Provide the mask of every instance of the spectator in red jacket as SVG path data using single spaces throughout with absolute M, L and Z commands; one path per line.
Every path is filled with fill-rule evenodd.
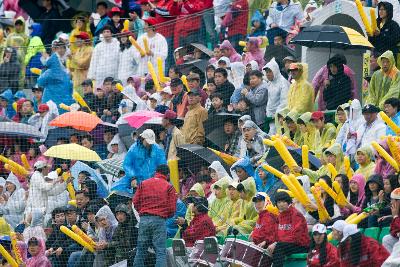
M 390 256 L 389 252 L 373 238 L 367 237 L 360 233 L 355 224 L 349 224 L 344 227 L 343 233 L 343 237 L 339 246 L 338 250 L 338 254 L 340 262 L 340 267 L 349 267 L 353 266 L 362 267 L 380 267 L 385 260 Z
M 193 210 L 194 216 L 189 226 L 186 220 L 182 226 L 182 236 L 185 241 L 185 245 L 192 248 L 197 240 L 203 240 L 205 237 L 214 236 L 216 235 L 215 227 L 211 219 L 208 215 L 208 200 L 204 197 L 198 197 L 193 199 Z
M 397 188 L 391 192 L 391 207 L 393 219 L 390 226 L 390 234 L 383 237 L 382 244 L 388 251 L 392 253 L 393 249 L 393 247 L 397 244 L 399 244 L 400 230 L 400 220 L 399 216 L 400 210 L 400 188 Z
M 145 267 L 144 258 L 147 253 L 148 246 L 152 245 L 156 253 L 156 266 L 167 266 L 166 251 L 166 242 L 167 238 L 166 221 L 167 218 L 174 216 L 176 210 L 177 194 L 173 186 L 168 181 L 169 169 L 167 165 L 161 165 L 157 167 L 155 176 L 140 183 L 134 196 L 133 201 L 134 206 L 140 216 L 137 250 L 134 262 L 134 266 Z
M 339 260 L 337 254 L 337 249 L 332 244 L 327 241 L 327 229 L 325 225 L 321 224 L 315 224 L 312 229 L 313 236 L 310 248 L 307 259 L 307 266 L 312 267 L 335 267 L 339 266 Z
M 285 192 L 278 192 L 275 197 L 276 205 L 279 211 L 278 219 L 277 241 L 267 247 L 267 251 L 272 254 L 273 267 L 282 267 L 286 256 L 296 253 L 307 253 L 310 242 L 310 238 L 308 232 L 307 223 L 304 216 L 293 206 L 291 197 Z
M 266 205 L 271 204 L 270 200 L 266 193 L 260 192 L 255 195 L 252 200 L 259 215 L 254 229 L 250 236 L 252 240 L 252 242 L 259 246 L 263 248 L 268 246 L 276 241 L 277 227 L 277 220 L 276 216 L 269 212 L 265 209 Z

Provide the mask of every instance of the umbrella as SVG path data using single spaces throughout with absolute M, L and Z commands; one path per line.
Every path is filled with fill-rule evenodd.
M 213 152 L 207 148 L 203 147 L 199 145 L 188 144 L 188 145 L 177 146 L 177 155 L 180 159 L 180 164 L 188 168 L 193 172 L 197 173 L 202 166 L 209 166 L 213 161 L 217 161 L 221 162 L 222 166 L 229 172 L 229 168 L 222 159 Z
M 275 58 L 276 61 L 280 67 L 283 67 L 283 59 L 288 56 L 292 56 L 292 57 L 296 58 L 296 53 L 288 47 L 286 46 L 284 46 L 270 45 L 266 47 L 264 56 L 265 62 L 269 62 L 272 58 Z
M 101 176 L 100 174 L 86 164 L 82 162 L 78 161 L 70 169 L 72 177 L 74 177 L 73 183 L 75 188 L 78 188 L 78 177 L 79 173 L 83 171 L 87 171 L 90 175 L 90 179 L 96 182 L 97 186 L 97 195 L 101 198 L 105 198 L 108 196 L 109 192 L 107 184 Z
M 271 147 L 268 153 L 266 158 L 266 162 L 271 166 L 277 169 L 279 169 L 285 164 L 283 160 L 275 148 L 276 147 Z M 298 148 L 288 147 L 288 149 L 290 153 L 294 159 L 298 164 L 300 167 L 302 164 L 302 155 L 301 157 L 302 152 L 301 148 Z M 310 169 L 314 170 L 318 170 L 321 166 L 320 160 L 313 155 L 313 154 L 309 152 L 309 157 Z
M 123 170 L 123 163 L 124 159 L 120 157 L 118 157 L 116 158 L 106 159 L 96 163 L 97 166 L 105 172 L 110 174 L 114 176 L 117 176 L 120 171 Z
M 219 150 L 224 150 L 224 145 L 227 139 L 226 135 L 224 132 L 224 122 L 227 120 L 237 121 L 240 117 L 240 115 L 223 112 L 219 113 L 218 113 L 214 116 L 210 116 L 208 120 L 204 123 L 204 127 L 206 135 L 207 140 L 208 140 L 213 144 L 219 148 Z
M 36 138 L 41 139 L 46 137 L 39 131 L 34 127 L 29 125 L 20 123 L 12 122 L 0 122 L 0 135 L 18 136 Z
M 68 160 L 72 160 L 91 161 L 89 162 L 97 161 L 101 161 L 101 159 L 96 152 L 80 145 L 76 144 L 64 144 L 62 145 L 58 145 L 50 147 L 44 154 L 44 155 L 48 157 L 59 158 Z
M 71 127 L 78 130 L 87 131 L 91 131 L 100 123 L 103 121 L 96 116 L 85 112 L 79 111 L 74 111 L 72 112 L 68 112 L 61 115 L 57 117 L 49 123 L 50 126 L 63 127 Z
M 139 134 L 143 132 L 144 130 L 148 129 L 152 129 L 155 133 L 159 132 L 163 130 L 163 128 L 161 124 L 161 118 L 153 118 L 146 122 L 140 127 L 139 128 L 135 128 L 131 127 L 128 123 L 123 123 L 118 125 L 118 132 L 121 139 L 125 146 L 128 148 L 132 145 L 134 141 L 132 138 L 132 134 L 133 132 Z
M 373 45 L 363 36 L 358 32 L 350 28 L 345 27 L 337 25 L 314 25 L 316 26 L 311 26 L 304 29 L 291 41 L 291 43 L 300 45 L 308 47 L 321 47 L 343 49 L 372 49 Z
M 139 128 L 146 122 L 153 118 L 162 117 L 163 117 L 163 114 L 158 112 L 152 111 L 138 111 L 129 114 L 123 117 L 124 120 L 128 122 L 128 124 L 134 128 Z
M 192 60 L 184 63 L 180 65 L 178 65 L 178 68 L 181 73 L 187 76 L 193 67 L 195 67 L 204 72 L 209 63 L 207 59 L 195 59 L 197 60 Z

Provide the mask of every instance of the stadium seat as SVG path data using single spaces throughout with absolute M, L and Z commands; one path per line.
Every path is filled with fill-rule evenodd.
M 366 228 L 364 231 L 364 235 L 372 238 L 376 240 L 378 240 L 379 235 L 380 231 L 380 228 L 378 227 L 372 227 L 370 228 Z
M 381 230 L 379 237 L 379 243 L 382 243 L 382 240 L 384 236 L 389 234 L 390 232 L 390 227 L 383 227 Z

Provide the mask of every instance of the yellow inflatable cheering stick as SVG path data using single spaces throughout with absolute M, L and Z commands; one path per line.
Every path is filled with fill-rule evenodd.
M 19 266 L 19 264 L 23 263 L 23 262 L 19 248 L 18 249 L 16 234 L 15 232 L 11 232 L 10 235 L 11 240 L 12 250 L 14 254 L 16 262 L 17 262 Z
M 81 245 L 89 251 L 93 253 L 95 252 L 95 250 L 93 246 L 92 246 L 78 235 L 66 227 L 61 225 L 60 230 L 62 232 L 69 237 L 79 244 Z
M 346 175 L 347 176 L 350 181 L 353 175 L 351 168 L 350 160 L 348 156 L 345 156 L 344 159 L 344 167 Z
M 385 160 L 398 172 L 399 172 L 399 167 L 397 163 L 394 159 L 394 158 L 390 156 L 388 152 L 383 148 L 375 141 L 371 142 L 371 144 L 373 147 L 381 157 Z
M 124 89 L 124 88 L 121 83 L 117 83 L 116 86 L 116 87 L 121 93 Z
M 187 79 L 186 75 L 182 75 L 181 78 L 182 81 L 188 92 L 190 92 L 190 88 L 189 88 Z
M 151 76 L 153 80 L 155 87 L 158 92 L 162 90 L 162 88 L 161 87 L 157 76 L 153 65 L 149 60 L 148 62 L 148 69 Z
M 308 152 L 309 154 L 309 149 L 307 145 L 303 145 L 302 148 L 302 167 L 308 169 L 310 168 L 309 161 L 309 157 Z
M 376 15 L 375 8 L 370 8 L 370 14 L 371 22 L 371 26 L 372 30 L 371 28 L 372 33 L 376 33 L 374 32 L 378 29 L 377 26 Z
M 313 185 L 310 189 L 310 190 L 313 195 L 316 202 L 317 208 L 318 206 L 318 213 L 319 219 L 321 223 L 326 223 L 330 218 L 329 214 L 326 209 L 321 198 L 321 193 L 319 189 L 314 186 Z
M 147 37 L 143 37 L 143 42 L 146 54 L 149 56 L 151 55 L 151 50 L 150 50 L 148 41 Z
M 329 172 L 330 172 L 332 181 L 334 180 L 334 179 L 337 175 L 338 174 L 334 166 L 330 163 L 329 163 L 326 165 Z
M 37 68 L 30 68 L 30 70 L 33 74 L 40 75 L 41 75 L 42 71 L 41 69 Z
M 337 194 L 337 201 L 336 201 L 341 208 L 345 207 L 348 202 L 344 194 L 340 185 L 337 181 L 334 181 L 332 185 L 334 190 Z
M 142 57 L 144 57 L 146 54 L 144 50 L 143 49 L 132 36 L 129 36 L 129 40 L 133 46 L 137 49 L 141 56 Z
M 283 178 L 281 177 L 284 176 L 284 173 L 283 173 L 271 166 L 266 164 L 263 164 L 262 167 L 263 168 L 267 171 L 269 172 L 275 176 L 279 178 Z
M 373 35 L 372 31 L 371 26 L 365 12 L 361 2 L 360 0 L 355 0 L 355 3 L 359 14 L 361 18 L 364 25 L 366 31 L 369 36 L 371 36 Z
M 336 201 L 337 201 L 337 193 L 333 191 L 333 189 L 329 187 L 327 183 L 323 179 L 319 179 L 319 180 L 316 184 L 315 182 L 315 186 L 319 186 L 329 195 Z
M 68 182 L 67 185 L 67 191 L 69 192 L 69 196 L 71 200 L 75 200 L 76 198 L 75 194 L 75 190 L 73 186 L 72 182 Z M 66 181 L 71 177 L 69 176 L 71 176 L 69 172 L 63 172 L 62 175 L 63 180 Z M 58 175 L 60 175 L 62 171 L 61 168 L 58 168 L 56 171 Z
M 3 246 L 3 245 L 0 244 L 0 253 L 3 257 L 8 263 L 11 267 L 17 267 L 19 266 L 15 260 L 10 254 Z
M 393 136 L 388 136 L 387 139 L 387 143 L 388 145 L 393 158 L 394 158 L 398 165 L 399 163 L 400 165 L 400 150 L 397 142 Z
M 219 151 L 208 147 L 208 149 L 215 153 L 218 156 L 228 165 L 231 166 L 237 161 L 239 160 L 239 158 L 234 156 L 229 155 L 229 154 L 222 152 Z
M 277 207 L 271 204 L 267 204 L 269 205 L 266 205 L 265 209 L 272 214 L 276 216 L 280 215 L 279 214 L 279 211 Z
M 389 118 L 385 113 L 386 112 L 381 111 L 379 114 L 382 119 L 396 134 L 396 135 L 400 135 L 400 127 L 395 124 L 394 121 Z
M 96 244 L 94 240 L 91 238 L 85 233 L 76 225 L 73 225 L 71 228 L 73 232 L 79 236 L 90 245 L 93 247 L 95 247 Z
M 158 75 L 161 82 L 161 83 L 165 83 L 171 80 L 170 79 L 169 77 L 165 77 L 163 67 L 163 62 L 161 57 L 157 57 L 157 65 Z
M 289 167 L 292 171 L 293 167 L 297 167 L 298 165 L 286 147 L 282 140 L 278 139 L 277 138 L 274 142 L 274 145 L 279 154 L 288 167 Z
M 178 161 L 177 159 L 170 159 L 169 161 L 168 159 L 168 164 L 170 172 L 170 180 L 176 191 L 177 192 L 179 193 L 180 191 L 179 178 Z
M 21 161 L 23 165 L 26 170 L 30 170 L 31 168 L 30 164 L 29 163 L 25 154 L 22 154 L 21 157 Z

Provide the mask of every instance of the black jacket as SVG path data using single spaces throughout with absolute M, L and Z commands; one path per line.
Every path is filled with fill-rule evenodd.
M 4 63 L 0 65 L 0 92 L 1 92 L 7 89 L 12 89 L 13 93 L 17 92 L 19 88 L 19 83 L 20 65 L 18 62 L 16 50 L 12 48 L 13 51 L 9 62 L 4 62 Z
M 381 2 L 377 5 L 379 9 L 382 5 L 387 10 L 388 16 L 386 23 L 380 29 L 381 20 L 378 15 L 377 22 L 377 26 L 380 31 L 380 35 L 376 36 L 369 37 L 369 41 L 374 45 L 376 51 L 383 53 L 390 49 L 396 55 L 398 52 L 397 44 L 400 42 L 400 28 L 397 22 L 393 21 L 392 16 L 393 18 L 393 7 L 391 3 L 385 2 Z
M 61 30 L 60 23 L 61 16 L 60 15 L 57 9 L 53 8 L 51 10 L 47 11 L 43 9 L 43 12 L 38 19 L 38 22 L 41 24 L 42 28 L 42 32 L 41 36 L 40 36 L 45 46 L 46 45 L 50 45 L 54 39 L 56 34 Z
M 223 100 L 224 106 L 226 106 L 230 104 L 230 99 L 235 89 L 234 85 L 227 80 L 222 85 L 216 86 L 216 92 L 221 94 Z

